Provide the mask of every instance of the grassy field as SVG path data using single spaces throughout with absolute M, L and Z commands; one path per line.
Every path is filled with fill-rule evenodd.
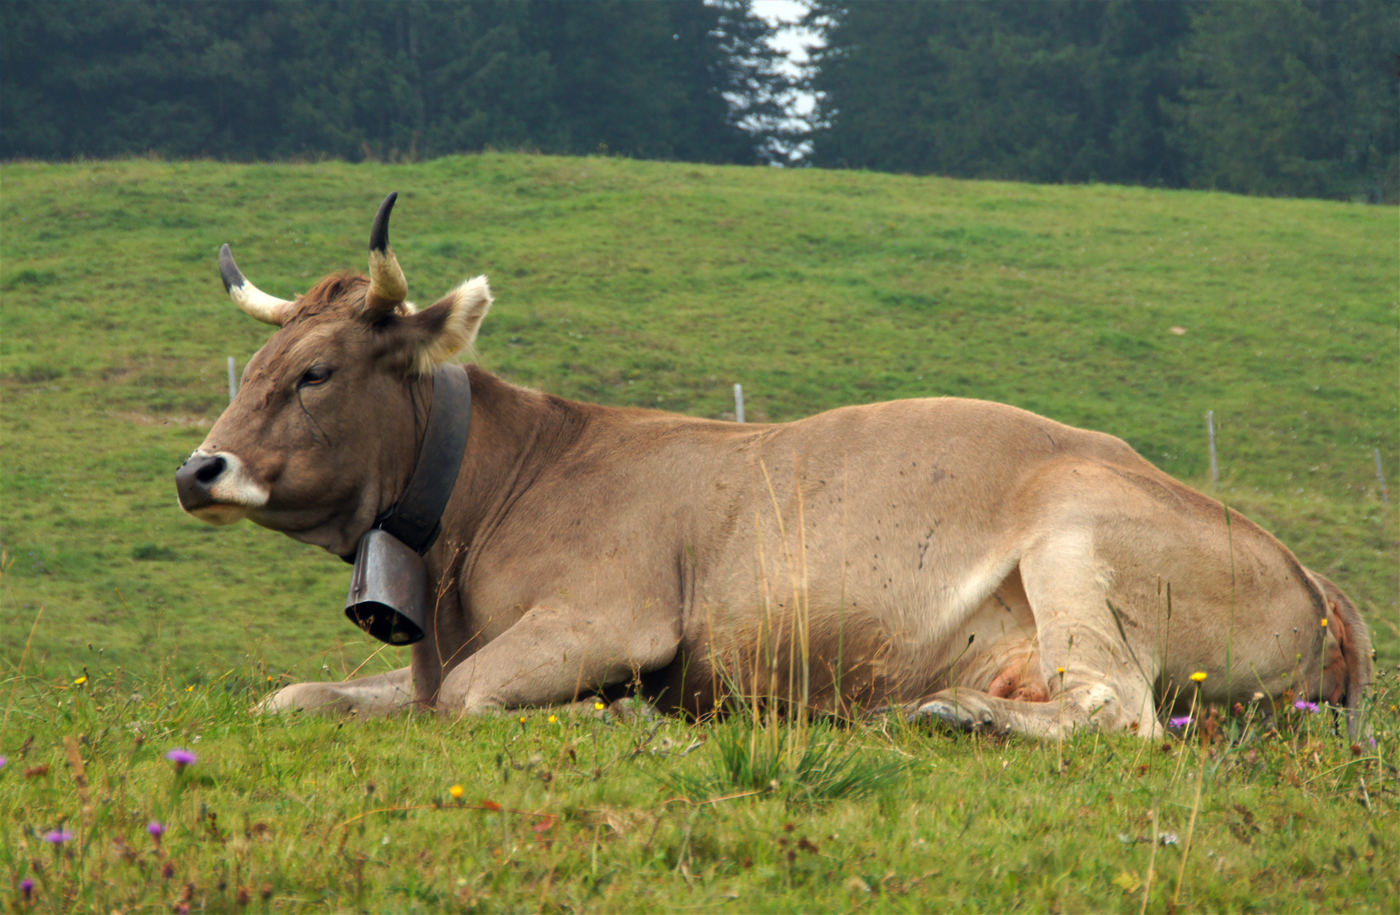
M 0 854 L 15 888 L 0 906 L 44 910 L 521 910 L 1064 909 L 1397 910 L 1395 827 L 1400 645 L 1395 508 L 1381 501 L 1374 450 L 1393 486 L 1400 477 L 1400 359 L 1394 209 L 1110 187 L 1048 187 L 865 174 L 495 155 L 413 164 L 230 165 L 149 161 L 0 165 L 0 657 L 5 710 L 0 735 Z M 1204 412 L 1215 411 L 1224 498 L 1349 591 L 1369 620 L 1379 653 L 1374 737 L 1352 749 L 1318 717 L 1301 713 L 1275 736 L 1141 745 L 1125 737 L 1080 737 L 1061 746 L 949 738 L 888 724 L 833 732 L 548 716 L 459 724 L 412 717 L 366 724 L 249 719 L 245 709 L 267 684 L 398 666 L 342 620 L 347 570 L 337 559 L 249 525 L 212 529 L 178 512 L 172 474 L 227 402 L 226 357 L 243 364 L 269 334 L 227 301 L 214 266 L 218 244 L 230 242 L 249 277 L 268 292 L 290 297 L 333 269 L 364 268 L 369 218 L 385 192 L 399 190 L 393 239 L 416 299 L 430 301 L 466 276 L 488 272 L 498 301 L 479 338 L 477 362 L 513 380 L 575 398 L 723 416 L 740 381 L 751 420 L 788 420 L 840 404 L 933 394 L 997 399 L 1121 436 L 1170 473 L 1209 489 Z M 807 746 L 825 747 L 863 773 L 899 762 L 868 799 L 802 800 L 788 764 Z M 692 778 L 755 737 L 779 743 L 778 791 L 725 775 L 701 798 Z M 180 745 L 200 758 L 178 777 L 162 754 Z M 145 830 L 151 818 L 170 826 L 158 843 Z
M 813 800 L 794 776 L 795 726 L 754 726 L 741 717 L 699 727 L 676 721 L 553 718 L 542 712 L 465 724 L 413 717 L 369 722 L 250 720 L 242 694 L 148 683 L 92 680 L 66 690 L 22 687 L 37 718 L 16 711 L 5 723 L 12 758 L 0 776 L 5 821 L 0 866 L 10 879 L 0 906 L 13 911 L 471 911 L 494 912 L 1071 911 L 1394 912 L 1397 894 L 1395 713 L 1382 716 L 1378 747 L 1351 753 L 1323 717 L 1301 713 L 1270 737 L 1253 730 L 1240 743 L 1142 742 L 1125 736 L 1079 737 L 1062 745 L 951 738 L 886 723 L 835 731 L 817 727 L 801 740 L 865 780 L 870 793 L 858 799 Z M 777 765 L 761 783 L 720 775 L 698 794 L 681 777 L 714 774 L 724 749 L 745 751 L 753 737 Z M 180 770 L 164 756 L 176 747 L 193 751 L 197 761 Z M 38 735 L 26 753 L 9 741 L 21 734 Z

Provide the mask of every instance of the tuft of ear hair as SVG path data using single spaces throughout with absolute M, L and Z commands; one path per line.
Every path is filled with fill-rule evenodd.
M 415 317 L 431 320 L 437 325 L 417 349 L 412 370 L 418 374 L 429 374 L 463 348 L 468 347 L 474 342 L 481 324 L 493 301 L 486 275 L 482 275 L 465 281 L 451 291 L 431 307 L 420 312 Z

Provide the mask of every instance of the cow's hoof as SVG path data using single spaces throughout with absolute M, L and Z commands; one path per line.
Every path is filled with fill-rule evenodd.
M 966 732 L 996 733 L 1001 731 L 991 710 L 973 701 L 958 701 L 948 698 L 935 698 L 909 713 L 910 721 L 934 721 L 952 730 Z
M 611 702 L 600 717 L 607 716 L 617 720 L 640 720 L 654 718 L 660 714 L 653 705 L 642 698 L 637 696 L 626 696 Z

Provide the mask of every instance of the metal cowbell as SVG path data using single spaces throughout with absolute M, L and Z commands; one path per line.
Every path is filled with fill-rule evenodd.
M 371 636 L 395 646 L 409 645 L 424 638 L 427 597 L 426 571 L 423 559 L 419 554 L 389 533 L 376 528 L 366 533 L 358 544 L 345 611 L 347 617 Z

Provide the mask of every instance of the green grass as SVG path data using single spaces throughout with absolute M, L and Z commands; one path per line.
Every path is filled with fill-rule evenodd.
M 1394 208 L 1112 187 L 1055 187 L 839 173 L 489 154 L 417 164 L 234 165 L 151 161 L 0 165 L 0 686 L 8 696 L 0 743 L 1 865 L 18 881 L 42 862 L 40 910 L 170 909 L 193 882 L 192 909 L 850 909 L 1116 910 L 1164 909 L 1175 890 L 1183 845 L 1150 846 L 1151 822 L 1183 839 L 1196 794 L 1197 747 L 1086 737 L 1060 747 L 954 739 L 896 727 L 833 733 L 827 764 L 856 751 L 864 773 L 901 761 L 899 781 L 863 799 L 794 806 L 785 791 L 705 804 L 679 787 L 729 771 L 718 748 L 745 740 L 716 725 L 519 721 L 457 723 L 411 718 L 364 724 L 249 719 L 250 689 L 398 666 L 342 620 L 347 567 L 323 553 L 247 524 L 215 530 L 181 514 L 172 474 L 227 402 L 226 356 L 245 362 L 270 332 L 232 307 L 217 278 L 217 246 L 229 241 L 250 278 L 268 292 L 290 297 L 333 269 L 364 269 L 369 220 L 384 192 L 400 191 L 392 238 L 420 305 L 476 272 L 489 274 L 498 302 L 478 341 L 478 362 L 510 379 L 570 397 L 723 416 L 740 381 L 751 420 L 787 420 L 842 404 L 930 394 L 1001 400 L 1123 437 L 1168 472 L 1207 489 L 1206 410 L 1217 416 L 1223 497 L 1352 594 L 1369 621 L 1379 650 L 1375 749 L 1356 756 L 1316 719 L 1258 743 L 1212 746 L 1179 904 L 1187 909 L 1395 911 L 1394 861 L 1396 677 L 1400 664 L 1396 509 L 1380 503 L 1373 448 L 1400 498 L 1400 374 Z M 162 751 L 198 739 L 201 760 L 178 795 Z M 65 738 L 85 738 L 90 799 L 76 801 Z M 537 834 L 538 817 L 449 805 L 454 781 L 466 798 L 557 818 Z M 82 838 L 60 855 L 36 837 L 66 817 Z M 157 851 L 143 829 L 152 816 L 175 824 Z M 660 745 L 706 744 L 684 758 Z
M 1397 898 L 1396 769 L 1400 719 L 1390 706 L 1375 719 L 1379 745 L 1348 749 L 1324 715 L 1296 714 L 1276 733 L 1251 732 L 1243 742 L 1141 741 L 1126 735 L 1086 736 L 1055 744 L 948 737 L 884 721 L 840 731 L 817 725 L 807 734 L 816 756 L 845 759 L 856 778 L 881 773 L 870 793 L 817 800 L 784 783 L 768 792 L 745 784 L 700 798 L 671 786 L 709 777 L 729 750 L 754 736 L 744 716 L 699 726 L 672 719 L 613 720 L 534 713 L 464 723 L 417 717 L 357 722 L 249 718 L 247 685 L 183 690 L 163 678 L 102 677 L 57 687 L 43 677 L 11 678 L 4 732 L 11 760 L 0 772 L 4 817 L 0 870 L 9 876 L 0 906 L 15 911 L 418 911 L 558 911 L 1106 911 L 1189 911 L 1390 912 Z M 191 748 L 198 760 L 180 773 L 163 755 L 174 747 Z M 59 846 L 44 837 L 61 828 L 73 837 Z M 168 829 L 157 844 L 148 832 L 152 819 Z M 27 878 L 36 885 L 27 903 L 18 886 Z

